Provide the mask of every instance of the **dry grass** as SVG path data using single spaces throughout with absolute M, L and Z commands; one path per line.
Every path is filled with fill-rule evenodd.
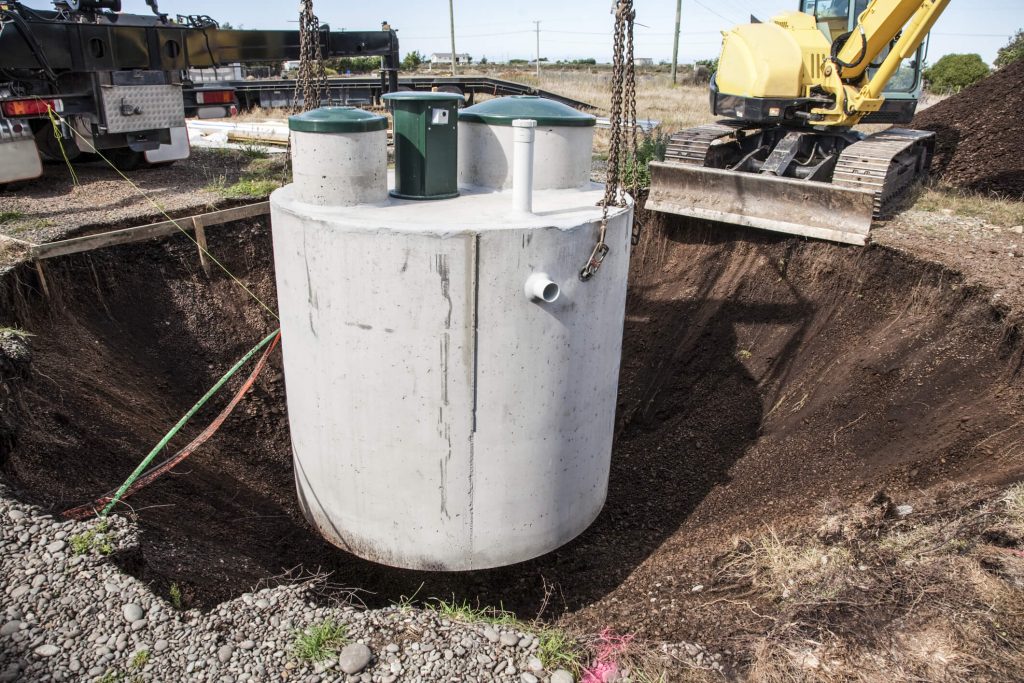
M 979 218 L 993 225 L 1007 228 L 1024 225 L 1024 202 L 996 198 L 966 191 L 936 183 L 922 188 L 918 192 L 914 202 L 914 208 L 925 211 L 966 217 Z
M 883 502 L 840 517 L 831 517 L 815 532 L 781 533 L 770 529 L 756 538 L 740 541 L 719 560 L 715 602 L 740 604 L 754 616 L 746 634 L 737 635 L 735 649 L 741 653 L 743 678 L 750 681 L 859 681 L 1016 680 L 1024 667 L 1024 493 L 1024 483 L 986 500 L 895 519 L 891 503 Z

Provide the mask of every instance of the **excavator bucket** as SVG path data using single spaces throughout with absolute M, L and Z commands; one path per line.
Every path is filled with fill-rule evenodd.
M 876 193 L 872 190 L 841 187 L 832 184 L 764 174 L 747 173 L 683 163 L 651 162 L 651 186 L 646 208 L 655 211 L 856 245 L 865 245 L 875 212 Z

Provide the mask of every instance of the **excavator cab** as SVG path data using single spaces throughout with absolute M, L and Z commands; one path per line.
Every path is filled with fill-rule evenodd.
M 884 92 L 885 102 L 880 110 L 867 115 L 861 122 L 870 123 L 906 124 L 913 120 L 923 87 L 923 67 L 927 52 L 927 39 L 918 49 L 914 59 L 904 61 Z M 831 45 L 845 35 L 856 31 L 858 19 L 867 7 L 869 0 L 801 0 L 799 8 L 801 12 L 814 16 L 820 29 Z M 879 63 L 889 54 L 886 48 L 873 62 Z M 869 74 L 873 75 L 876 69 L 869 69 Z
M 799 11 L 783 13 L 767 21 L 738 26 L 724 33 L 718 72 L 711 78 L 710 103 L 718 121 L 678 132 L 669 140 L 664 161 L 651 163 L 651 187 L 646 207 L 655 211 L 857 245 L 866 244 L 873 221 L 892 214 L 912 187 L 927 176 L 934 147 L 933 133 L 893 128 L 867 135 L 854 129 L 860 123 L 909 123 L 913 118 L 922 87 L 922 67 L 928 32 L 950 0 L 800 0 Z

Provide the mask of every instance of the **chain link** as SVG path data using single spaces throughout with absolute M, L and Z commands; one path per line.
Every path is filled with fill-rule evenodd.
M 631 193 L 634 199 L 637 194 L 637 154 L 634 49 L 633 44 L 633 30 L 635 15 L 632 0 L 616 0 L 614 5 L 615 25 L 613 36 L 613 66 L 612 71 L 610 121 L 610 136 L 604 197 L 601 202 L 602 215 L 597 242 L 586 264 L 580 271 L 580 280 L 587 281 L 594 276 L 610 250 L 605 240 L 610 206 L 626 206 L 625 189 L 622 172 L 625 162 L 623 158 L 625 138 L 622 124 L 629 126 L 630 157 L 632 166 Z
M 319 20 L 313 11 L 313 0 L 301 0 L 299 27 L 300 49 L 300 62 L 294 96 L 294 110 L 303 112 L 320 107 L 325 94 L 329 94 L 325 65 L 321 53 Z

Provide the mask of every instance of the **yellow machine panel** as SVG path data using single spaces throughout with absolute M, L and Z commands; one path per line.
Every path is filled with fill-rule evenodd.
M 722 93 L 750 98 L 798 98 L 806 96 L 809 85 L 820 81 L 825 60 L 831 48 L 812 16 L 795 11 L 776 16 L 768 23 L 740 25 L 725 33 L 717 77 L 718 88 Z

